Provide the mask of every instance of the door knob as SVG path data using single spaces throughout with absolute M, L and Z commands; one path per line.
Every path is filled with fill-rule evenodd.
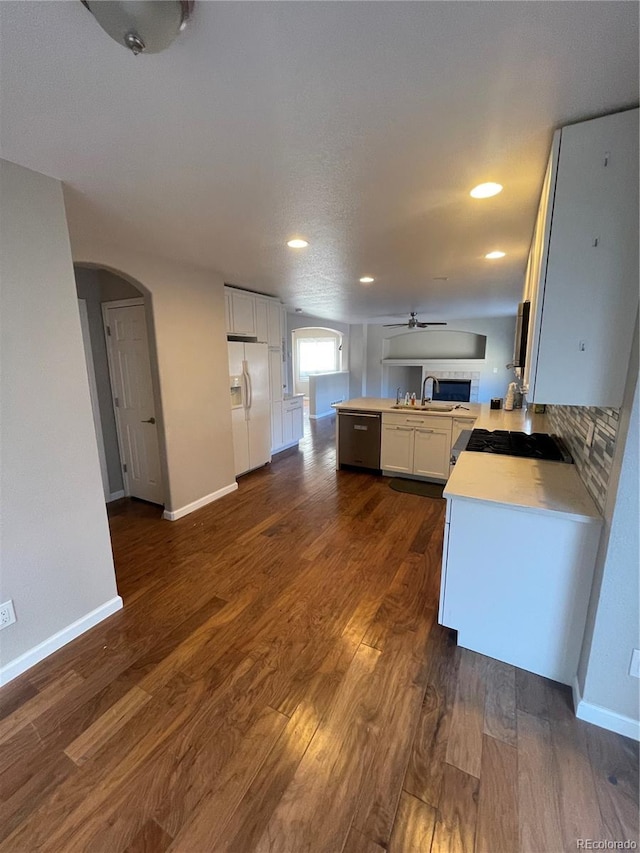
M 150 418 L 146 420 L 144 420 L 141 421 L 142 423 L 146 423 L 155 424 L 156 422 L 155 418 L 153 417 Z

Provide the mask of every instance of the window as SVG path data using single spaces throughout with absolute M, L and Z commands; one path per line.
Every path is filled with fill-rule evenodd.
M 293 353 L 294 385 L 296 393 L 303 393 L 308 397 L 308 386 L 309 376 L 324 373 L 329 373 L 341 371 L 343 366 L 342 351 L 342 333 L 332 329 L 313 327 L 295 329 L 292 334 L 293 340 Z
M 332 372 L 339 370 L 339 357 L 338 342 L 335 337 L 327 338 L 314 338 L 297 339 L 299 374 L 300 378 L 305 378 L 312 374 Z

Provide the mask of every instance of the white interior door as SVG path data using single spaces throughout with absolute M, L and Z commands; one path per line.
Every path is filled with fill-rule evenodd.
M 106 331 L 107 348 L 121 458 L 126 468 L 123 472 L 126 494 L 159 504 L 165 502 L 160 465 L 159 448 L 148 344 L 145 309 L 143 304 L 136 304 L 111 306 L 107 303 L 103 306 Z

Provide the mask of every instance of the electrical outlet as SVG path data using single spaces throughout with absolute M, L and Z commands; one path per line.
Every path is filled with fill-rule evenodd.
M 8 600 L 7 602 L 0 604 L 0 630 L 16 622 L 16 618 L 12 600 Z
M 632 656 L 630 665 L 629 670 L 629 675 L 636 678 L 640 678 L 640 650 L 634 649 L 632 652 Z

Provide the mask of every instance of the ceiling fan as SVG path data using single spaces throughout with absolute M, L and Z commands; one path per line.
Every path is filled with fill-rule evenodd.
M 445 322 L 422 322 L 418 320 L 416 312 L 411 311 L 409 320 L 405 323 L 389 324 L 384 324 L 385 327 L 398 327 L 405 326 L 411 329 L 420 328 L 422 329 L 431 326 L 443 326 L 448 324 Z

